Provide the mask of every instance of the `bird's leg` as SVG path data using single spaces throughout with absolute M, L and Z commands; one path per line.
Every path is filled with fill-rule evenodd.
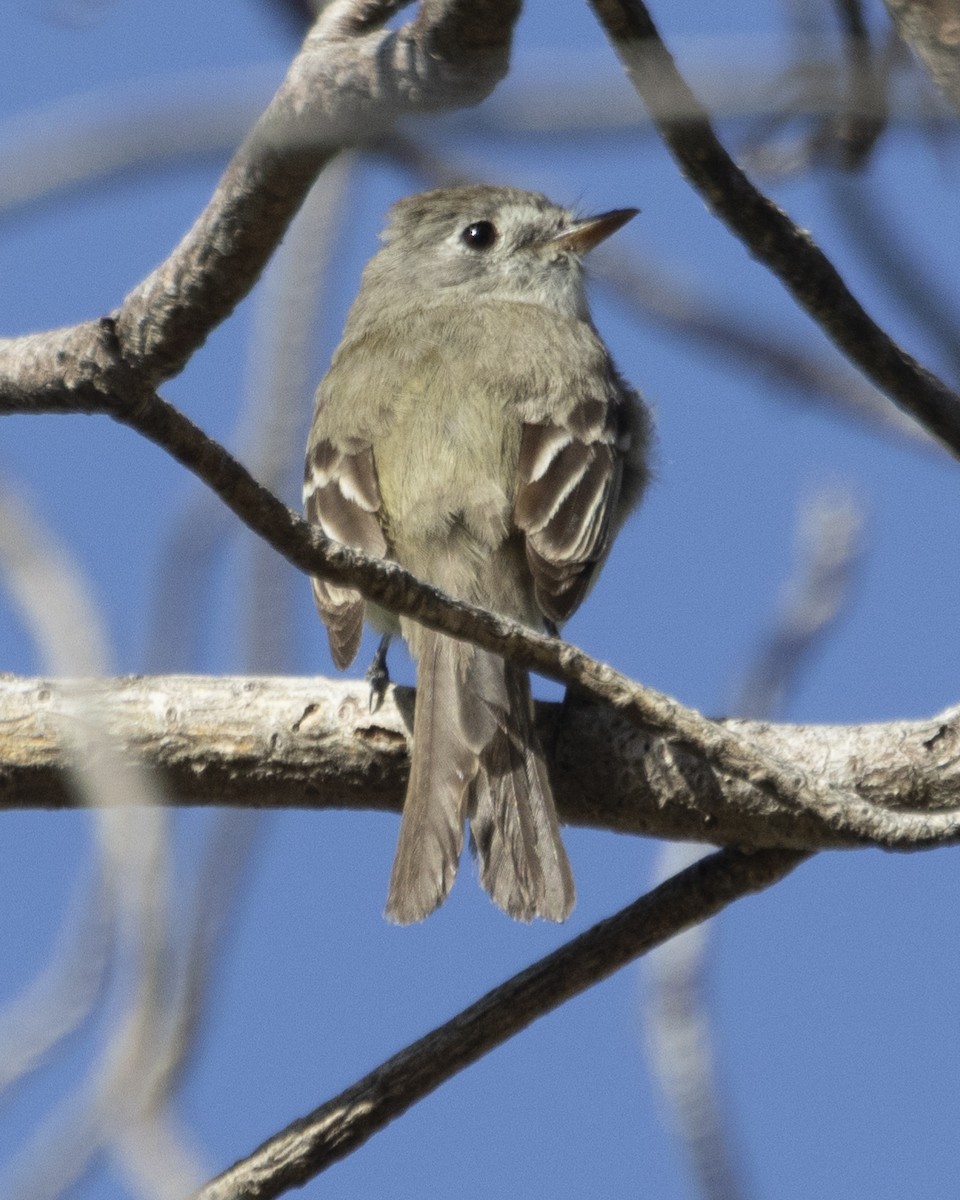
M 578 701 L 578 696 L 569 686 L 565 686 L 557 718 L 553 725 L 552 751 L 551 758 L 556 759 L 558 747 L 565 738 L 565 727 L 568 717 Z M 549 618 L 544 618 L 544 629 L 549 636 L 557 638 L 561 637 L 558 625 Z
M 550 747 L 552 760 L 557 761 L 559 748 L 566 742 L 566 726 L 574 714 L 576 708 L 585 702 L 583 692 L 577 690 L 568 684 L 563 691 L 563 699 L 560 703 L 557 719 L 553 723 L 553 734 Z M 560 632 L 558 624 L 547 617 L 544 620 L 544 631 L 552 637 L 560 637 Z
M 387 663 L 387 654 L 392 635 L 384 634 L 374 655 L 366 674 L 366 678 L 370 685 L 369 711 L 373 713 L 377 711 L 381 704 L 390 681 L 389 671 Z

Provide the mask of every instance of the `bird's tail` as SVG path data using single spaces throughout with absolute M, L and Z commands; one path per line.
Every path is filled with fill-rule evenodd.
M 568 915 L 574 904 L 574 882 L 563 846 L 542 752 L 533 727 L 529 681 L 526 672 L 489 653 L 420 627 L 414 647 L 418 670 L 411 769 L 386 909 L 387 918 L 404 925 L 423 919 L 443 901 L 454 881 L 462 848 L 464 819 L 470 816 L 481 881 L 495 902 L 513 917 L 527 921 L 537 915 L 560 922 Z
M 470 828 L 481 882 L 496 904 L 517 920 L 530 921 L 536 916 L 555 921 L 565 921 L 575 903 L 574 879 L 563 845 L 542 749 L 533 726 L 533 710 L 528 673 L 523 669 L 500 660 L 509 707 L 501 713 L 496 732 L 482 752 L 473 790 L 475 800 Z

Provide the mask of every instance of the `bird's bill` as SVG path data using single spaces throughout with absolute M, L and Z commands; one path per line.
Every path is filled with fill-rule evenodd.
M 572 227 L 549 239 L 546 245 L 552 248 L 570 251 L 579 254 L 586 253 L 615 232 L 640 212 L 635 207 L 614 210 L 578 221 Z

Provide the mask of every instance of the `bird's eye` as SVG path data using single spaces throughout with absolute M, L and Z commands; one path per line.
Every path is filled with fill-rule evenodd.
M 463 243 L 471 249 L 476 250 L 486 250 L 494 244 L 498 236 L 496 227 L 490 221 L 479 221 L 471 224 L 464 229 L 460 236 Z

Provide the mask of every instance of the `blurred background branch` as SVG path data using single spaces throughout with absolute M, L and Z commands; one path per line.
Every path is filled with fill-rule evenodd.
M 100 1154 L 117 1155 L 130 1139 L 154 1138 L 162 1127 L 165 1155 L 147 1171 L 145 1158 L 139 1156 L 135 1191 L 143 1197 L 174 1200 L 200 1176 L 191 1151 L 169 1117 L 169 1091 L 156 1081 L 185 1047 L 174 1048 L 163 1033 L 170 1019 L 171 951 L 169 821 L 152 777 L 123 760 L 102 726 L 93 693 L 79 686 L 59 682 L 58 731 L 66 748 L 75 788 L 94 809 L 98 854 L 93 870 L 98 885 L 85 890 L 82 916 L 71 915 L 61 959 L 0 1017 L 0 1046 L 22 1036 L 22 1012 L 30 994 L 45 993 L 46 1011 L 35 1011 L 31 1061 L 23 1062 L 23 1072 L 39 1069 L 56 1044 L 86 1021 L 104 1001 L 107 979 L 122 980 L 120 1011 L 100 1055 L 83 1084 L 51 1112 L 13 1162 L 4 1191 L 13 1200 L 44 1200 L 61 1195 L 88 1171 Z M 65 547 L 58 545 L 19 499 L 8 491 L 0 500 L 0 558 L 4 579 L 54 676 L 94 678 L 108 670 L 109 657 L 104 632 L 91 594 Z M 79 961 L 96 967 L 79 997 L 72 991 Z
M 745 1200 L 756 1193 L 745 1165 L 722 1064 L 722 1054 L 709 999 L 709 955 L 714 943 L 714 922 L 710 920 L 684 932 L 653 951 L 646 961 L 646 988 L 642 1012 L 651 1066 L 663 1097 L 666 1116 L 684 1152 L 702 1200 Z M 834 486 L 816 491 L 798 508 L 794 573 L 784 587 L 774 628 L 760 643 L 733 710 L 758 720 L 773 720 L 784 713 L 802 672 L 822 641 L 833 630 L 851 604 L 858 563 L 862 553 L 863 510 L 850 490 Z M 709 850 L 695 845 L 665 844 L 660 851 L 657 874 L 660 880 L 686 868 Z

